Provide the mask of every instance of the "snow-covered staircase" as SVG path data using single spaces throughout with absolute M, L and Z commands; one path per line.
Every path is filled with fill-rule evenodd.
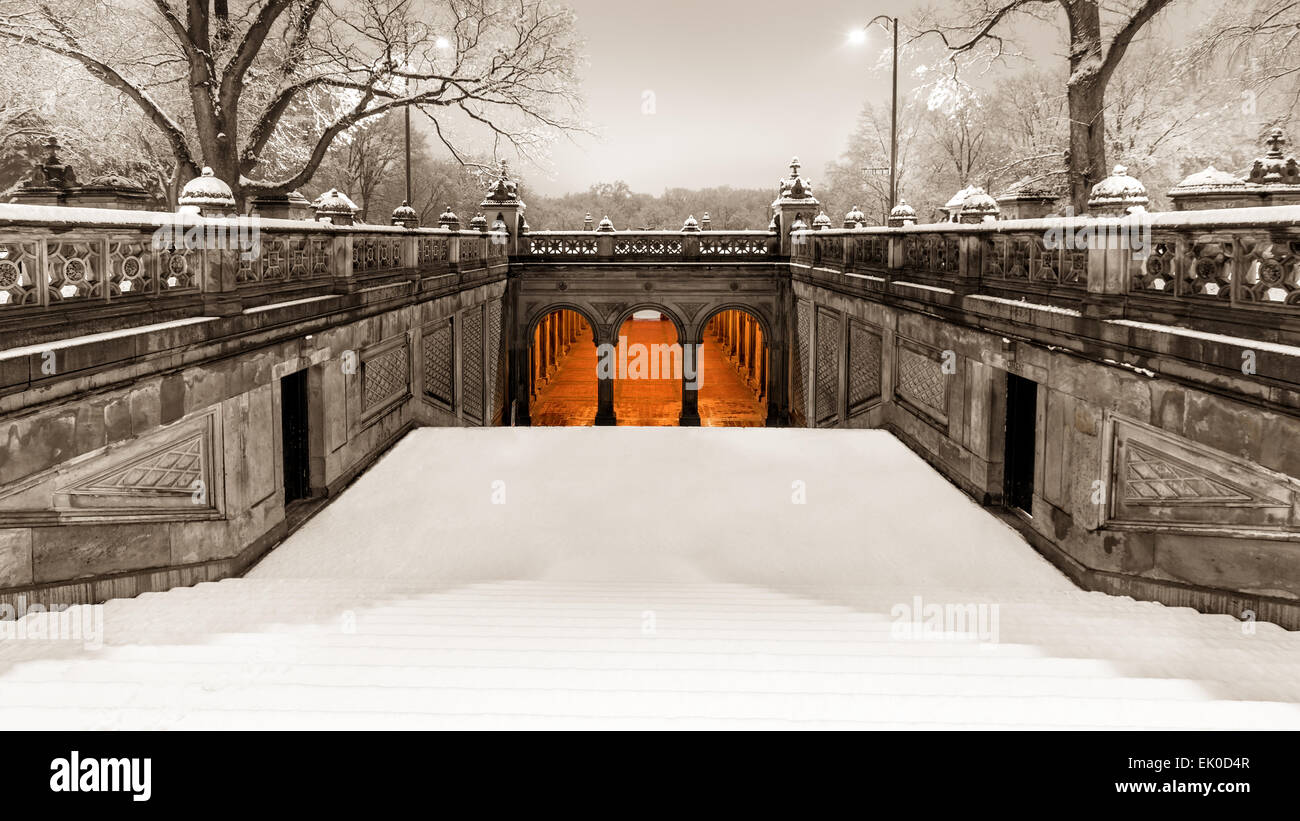
M 1076 590 L 1004 525 L 974 505 L 888 436 L 878 432 L 622 430 L 615 432 L 418 431 L 247 576 L 106 603 L 101 649 L 70 641 L 0 640 L 0 728 L 732 728 L 901 727 L 1300 728 L 1300 635 L 1275 627 Z M 996 635 L 899 636 L 897 607 L 913 607 L 919 595 L 925 604 L 995 607 Z M 792 476 L 807 485 L 807 505 L 788 501 Z M 507 505 L 489 501 L 498 479 L 508 488 Z
M 110 603 L 105 616 L 106 646 L 53 653 L 41 642 L 0 642 L 0 728 L 224 728 L 899 727 L 1300 728 L 1300 637 L 1266 624 L 1247 636 L 1235 620 L 1082 592 L 1011 596 L 933 590 L 933 601 L 997 601 L 1000 633 L 997 644 L 970 638 L 905 638 L 893 634 L 888 608 L 873 610 L 742 585 L 496 582 L 433 590 L 410 584 L 236 579 Z M 906 601 L 888 590 L 857 591 L 875 601 Z

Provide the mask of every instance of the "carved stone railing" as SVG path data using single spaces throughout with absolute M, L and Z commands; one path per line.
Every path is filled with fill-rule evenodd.
M 172 213 L 0 204 L 0 347 L 29 344 L 76 330 L 103 330 L 151 319 L 158 321 L 201 315 L 228 315 L 250 307 L 306 295 L 347 292 L 376 279 L 507 266 L 507 235 L 473 230 L 423 229 L 368 225 L 338 226 L 321 222 L 253 217 L 211 218 Z
M 775 258 L 776 235 L 766 231 L 624 231 L 604 232 L 582 231 L 539 231 L 526 234 L 521 240 L 520 256 L 530 261 L 553 262 L 692 262 L 700 261 L 743 262 L 770 260 Z
M 821 270 L 951 291 L 955 298 L 974 293 L 1072 308 L 1084 315 L 1162 321 L 1195 320 L 1188 324 L 1219 332 L 1244 325 L 1272 340 L 1300 342 L 1300 206 L 1269 207 L 1140 214 L 1122 218 L 1051 218 L 980 223 L 796 231 L 791 238 L 793 269 Z

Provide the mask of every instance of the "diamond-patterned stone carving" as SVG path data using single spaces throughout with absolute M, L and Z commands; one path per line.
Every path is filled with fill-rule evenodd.
M 1294 531 L 1300 524 L 1300 479 L 1267 469 L 1243 456 L 1220 451 L 1182 435 L 1116 415 L 1107 418 L 1108 449 L 1111 461 L 1104 523 L 1147 528 L 1153 525 L 1190 532 L 1257 534 L 1261 530 Z
M 806 419 L 810 414 L 808 404 L 810 369 L 811 306 L 807 301 L 799 300 L 796 311 L 796 340 L 798 356 L 795 365 L 797 372 L 793 383 L 796 394 L 791 405 Z
M 484 329 L 483 306 L 479 305 L 464 312 L 463 316 L 462 347 L 462 364 L 463 408 L 465 416 L 476 422 L 482 422 L 484 410 Z
M 839 385 L 840 321 L 838 315 L 825 310 L 818 310 L 816 330 L 817 334 L 816 389 L 816 423 L 821 424 L 832 421 L 837 417 L 839 410 Z
M 402 344 L 368 358 L 362 364 L 362 385 L 363 413 L 382 406 L 398 395 L 405 394 L 408 383 L 409 352 L 406 344 Z
M 451 407 L 454 403 L 454 318 L 449 318 L 426 328 L 423 335 L 423 371 L 424 377 L 423 390 L 426 395 Z
M 1129 443 L 1126 463 L 1123 474 L 1124 482 L 1124 503 L 1129 504 L 1159 505 L 1172 504 L 1228 504 L 1236 502 L 1244 503 L 1253 501 L 1254 497 L 1205 472 L 1171 457 L 1140 445 Z
M 940 421 L 946 421 L 948 379 L 942 372 L 940 358 L 937 352 L 925 353 L 901 344 L 897 347 L 896 370 L 898 384 L 897 392 L 900 397 Z
M 204 478 L 204 448 L 205 438 L 201 435 L 195 435 L 180 441 L 171 443 L 164 448 L 134 462 L 92 478 L 70 490 L 74 494 L 114 494 L 191 495 L 194 491 L 195 482 Z
M 870 330 L 869 326 L 855 320 L 850 325 L 848 386 L 850 410 L 856 409 L 881 395 L 882 338 L 879 334 Z
M 504 379 L 498 372 L 501 351 L 503 346 L 502 329 L 502 303 L 498 300 L 494 300 L 488 304 L 486 367 L 486 379 L 488 390 L 487 414 L 491 417 L 495 417 L 498 405 L 504 401 L 503 394 Z

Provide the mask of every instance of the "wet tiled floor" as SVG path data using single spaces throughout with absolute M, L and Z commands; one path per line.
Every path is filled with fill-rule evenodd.
M 597 409 L 596 348 L 585 340 L 577 341 L 531 408 L 532 424 L 536 426 L 592 425 Z M 743 381 L 734 364 L 726 358 L 721 347 L 714 338 L 708 337 L 703 345 L 700 377 L 699 410 L 703 426 L 762 426 L 766 415 L 752 388 Z M 615 410 L 619 425 L 638 426 L 677 426 L 681 408 L 681 384 L 679 379 L 624 379 L 615 382 Z M 628 338 L 628 345 L 672 344 L 676 339 L 674 324 L 665 320 L 632 320 L 623 325 L 622 334 Z

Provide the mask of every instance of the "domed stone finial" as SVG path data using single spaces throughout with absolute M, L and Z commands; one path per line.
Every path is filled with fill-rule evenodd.
M 905 225 L 914 225 L 917 221 L 917 214 L 914 208 L 907 203 L 905 199 L 900 198 L 899 203 L 891 209 L 888 219 L 888 224 L 895 227 Z
M 359 209 L 349 197 L 336 188 L 332 188 L 312 202 L 312 208 L 318 221 L 326 221 L 336 225 L 352 225 L 355 221 L 355 216 Z
M 599 232 L 615 232 L 615 227 L 607 214 L 600 221 L 596 230 Z
M 480 212 L 470 219 L 468 226 L 470 230 L 477 230 L 481 232 L 486 232 L 488 229 L 488 222 L 485 216 L 482 212 Z
M 439 217 L 439 227 L 451 230 L 458 230 L 460 222 L 459 217 L 453 212 L 449 204 L 443 213 Z
M 1117 164 L 1113 169 L 1112 174 L 1093 186 L 1088 203 L 1089 211 L 1100 216 L 1124 216 L 1135 211 L 1144 211 L 1149 202 L 1145 186 L 1138 180 L 1128 174 L 1128 170 L 1125 166 Z
M 701 228 L 699 223 L 693 215 L 690 215 L 685 221 L 682 228 L 682 232 L 699 232 Z
M 996 219 L 1000 213 L 1000 208 L 994 198 L 981 187 L 975 187 L 963 200 L 958 213 L 958 221 L 962 223 L 979 223 Z
M 211 167 L 204 167 L 199 177 L 194 178 L 185 185 L 178 198 L 178 205 L 185 211 L 209 215 L 231 214 L 237 209 L 237 204 L 229 185 L 215 176 Z
M 855 228 L 865 226 L 866 215 L 862 212 L 857 204 L 854 204 L 849 212 L 844 215 L 843 228 Z
M 813 226 L 814 230 L 822 230 L 831 228 L 832 223 L 830 218 L 823 209 L 813 220 Z
M 419 227 L 419 218 L 417 212 L 410 206 L 408 202 L 405 201 L 392 212 L 391 219 L 392 224 L 402 226 L 408 228 L 415 228 Z

